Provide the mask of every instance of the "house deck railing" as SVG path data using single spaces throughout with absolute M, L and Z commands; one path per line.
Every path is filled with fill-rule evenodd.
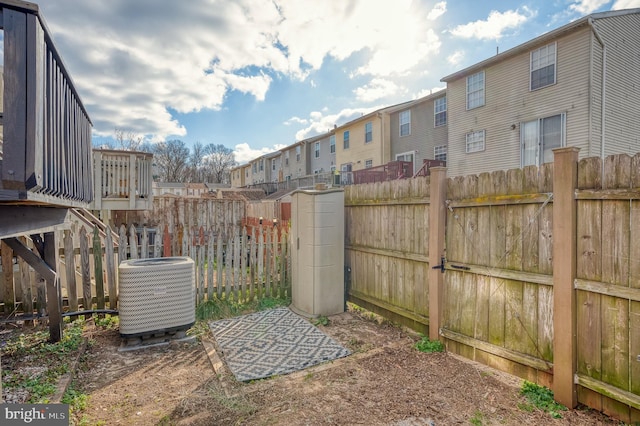
M 95 187 L 95 199 L 92 206 L 92 210 L 146 210 L 152 208 L 152 154 L 143 152 L 107 150 L 95 149 L 93 153 L 95 175 L 94 179 Z
M 11 1 L 0 1 L 1 15 L 0 22 L 4 33 L 3 108 L 3 142 L 0 148 L 0 201 L 34 202 L 67 207 L 86 207 L 93 197 L 91 158 L 91 122 L 69 75 L 54 45 L 49 32 L 35 4 Z

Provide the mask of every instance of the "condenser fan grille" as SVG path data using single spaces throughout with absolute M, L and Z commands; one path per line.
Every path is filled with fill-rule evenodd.
M 195 322 L 195 299 L 194 288 L 195 276 L 193 260 L 187 257 L 172 257 L 168 258 L 131 260 L 122 262 L 119 267 L 119 300 L 120 334 L 128 337 L 187 329 Z

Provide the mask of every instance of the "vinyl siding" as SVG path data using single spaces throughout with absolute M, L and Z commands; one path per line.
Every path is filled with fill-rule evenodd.
M 606 55 L 605 119 L 605 155 L 623 153 L 634 154 L 640 151 L 640 55 L 639 51 L 640 41 L 640 14 L 629 14 L 595 20 L 594 25 L 605 43 Z
M 602 65 L 603 49 L 593 32 L 591 32 L 591 61 L 590 98 L 590 137 L 589 135 L 590 144 L 588 150 L 588 156 L 601 156 L 602 126 Z
M 330 135 L 328 134 L 319 139 L 316 139 L 309 142 L 310 160 L 310 173 L 314 173 L 315 170 L 320 170 L 323 172 L 329 172 L 332 165 L 334 165 L 335 159 L 335 152 L 332 156 L 330 152 Z M 316 142 L 320 142 L 320 157 L 315 159 L 315 146 Z
M 380 115 L 374 114 L 370 117 L 348 123 L 336 129 L 336 161 L 338 170 L 342 164 L 352 163 L 352 171 L 364 169 L 366 160 L 371 160 L 374 167 L 384 164 L 389 161 L 389 115 L 385 113 L 380 113 Z M 368 121 L 372 123 L 372 141 L 365 144 L 365 125 Z M 343 147 L 343 135 L 345 131 L 350 131 L 349 148 L 345 150 Z
M 414 105 L 410 108 L 411 112 L 411 130 L 410 135 L 404 136 L 400 136 L 399 131 L 399 115 L 404 109 L 393 112 L 390 117 L 391 161 L 395 160 L 396 155 L 412 151 L 415 153 L 414 172 L 420 168 L 424 159 L 434 159 L 434 147 L 440 145 L 447 145 L 447 125 L 434 127 L 434 101 L 444 96 L 447 91 L 443 90 L 425 99 L 425 101 Z
M 466 111 L 466 77 L 450 82 L 447 87 L 448 103 L 448 175 L 453 176 L 521 167 L 520 139 L 520 123 L 566 112 L 566 145 L 581 147 L 581 156 L 587 156 L 589 141 L 589 78 L 590 40 L 589 29 L 585 28 L 574 33 L 557 39 L 556 84 L 529 92 L 529 69 L 530 53 L 526 52 L 485 68 L 485 106 Z M 465 136 L 467 132 L 485 130 L 485 151 L 467 154 Z M 541 47 L 549 43 L 545 43 L 533 48 Z

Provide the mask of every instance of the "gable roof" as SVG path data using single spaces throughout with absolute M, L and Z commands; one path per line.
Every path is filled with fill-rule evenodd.
M 591 14 L 551 31 L 541 35 L 524 43 L 482 61 L 449 75 L 444 77 L 439 81 L 448 82 L 454 81 L 479 71 L 487 67 L 533 49 L 535 46 L 547 43 L 557 38 L 573 32 L 585 26 L 591 26 L 593 20 L 640 13 L 640 8 L 615 11 L 610 11 Z

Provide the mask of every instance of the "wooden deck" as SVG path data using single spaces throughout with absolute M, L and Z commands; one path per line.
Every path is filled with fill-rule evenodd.
M 91 158 L 91 132 L 92 124 L 41 16 L 37 5 L 15 0 L 0 1 L 1 25 L 4 32 L 3 109 L 3 142 L 0 148 L 0 204 L 49 205 L 59 207 L 87 207 L 93 198 L 93 178 Z

